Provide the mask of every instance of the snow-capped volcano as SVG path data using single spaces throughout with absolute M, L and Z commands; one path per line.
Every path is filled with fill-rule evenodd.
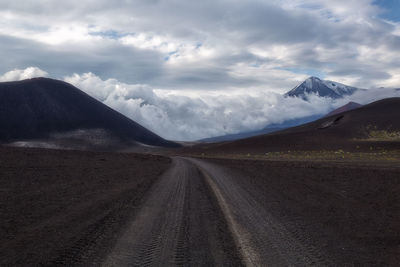
M 310 77 L 300 84 L 285 94 L 285 96 L 296 97 L 300 97 L 306 99 L 309 94 L 316 94 L 322 97 L 328 97 L 338 99 L 336 98 L 341 98 L 346 95 L 350 95 L 359 89 L 354 87 L 353 87 L 332 81 L 326 80 L 322 80 L 316 77 Z

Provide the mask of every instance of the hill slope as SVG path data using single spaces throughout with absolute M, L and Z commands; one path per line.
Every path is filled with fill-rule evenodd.
M 75 147 L 89 143 L 94 146 L 103 146 L 144 144 L 154 146 L 176 146 L 175 143 L 165 140 L 128 118 L 110 108 L 71 85 L 62 81 L 44 78 L 37 78 L 21 81 L 0 83 L 0 142 L 6 143 L 24 140 L 57 140 L 63 142 L 76 143 Z
M 327 114 L 326 117 L 338 114 L 358 108 L 362 106 L 361 104 L 354 102 L 349 102 L 349 103 L 334 110 Z
M 338 149 L 346 149 L 350 150 L 363 149 L 368 149 L 375 147 L 394 149 L 400 149 L 400 144 L 399 140 L 392 140 L 389 136 L 385 136 L 386 133 L 400 134 L 400 98 L 390 98 L 378 101 L 353 110 L 323 118 L 313 122 L 281 131 L 265 135 L 235 141 L 205 146 L 201 148 L 218 153 L 265 153 L 271 151 L 305 150 Z

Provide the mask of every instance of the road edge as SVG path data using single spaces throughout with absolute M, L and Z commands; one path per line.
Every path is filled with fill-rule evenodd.
M 213 180 L 212 176 L 206 171 L 201 167 L 189 158 L 186 158 L 196 166 L 205 179 L 215 196 L 217 200 L 219 206 L 224 216 L 228 226 L 230 232 L 235 242 L 238 251 L 241 258 L 243 262 L 246 266 L 261 266 L 261 259 L 257 252 L 250 246 L 249 236 L 246 232 L 235 219 L 232 211 L 226 201 L 221 191 Z

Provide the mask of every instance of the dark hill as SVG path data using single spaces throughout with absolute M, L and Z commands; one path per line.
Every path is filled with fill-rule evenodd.
M 169 147 L 176 146 L 175 143 L 165 140 L 135 122 L 96 100 L 72 85 L 62 81 L 44 78 L 36 78 L 22 81 L 0 83 L 0 142 L 5 143 L 34 140 L 57 140 L 61 142 L 76 142 L 75 147 L 88 142 L 95 146 L 131 145 L 143 144 L 153 146 L 165 146 Z
M 390 98 L 378 101 L 353 110 L 323 118 L 306 124 L 270 134 L 229 142 L 221 143 L 199 147 L 199 149 L 216 153 L 265 153 L 271 151 L 306 150 L 339 149 L 355 150 L 358 149 L 368 149 L 375 147 L 394 149 L 400 149 L 400 144 L 399 140 L 393 140 L 385 137 L 385 133 L 394 133 L 399 134 L 400 130 L 400 98 Z M 378 140 L 371 138 L 371 134 L 374 130 L 378 136 Z

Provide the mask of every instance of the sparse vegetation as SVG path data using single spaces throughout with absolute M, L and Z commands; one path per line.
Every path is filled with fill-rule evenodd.
M 368 152 L 351 152 L 340 149 L 332 151 L 332 150 L 297 151 L 269 152 L 262 154 L 238 154 L 210 155 L 205 156 L 202 153 L 202 158 L 220 158 L 243 159 L 266 160 L 310 161 L 374 161 L 387 162 L 400 161 L 400 150 L 389 150 L 391 151 L 371 147 Z
M 393 131 L 389 128 L 390 129 L 380 129 L 379 130 L 377 126 L 369 125 L 365 128 L 364 132 L 366 137 L 366 138 L 359 140 L 368 141 L 400 141 L 400 131 Z

